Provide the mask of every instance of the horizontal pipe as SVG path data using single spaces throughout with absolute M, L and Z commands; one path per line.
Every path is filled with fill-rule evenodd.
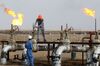
M 70 48 L 70 50 L 68 51 L 67 52 L 72 52 L 72 51 L 79 52 L 86 52 L 89 47 L 88 45 L 84 45 L 84 46 L 83 48 L 80 44 L 80 47 L 79 45 L 73 46 L 75 45 L 71 45 Z M 45 45 L 38 44 L 37 47 L 37 51 L 48 51 L 48 45 L 44 44 Z M 16 47 L 16 50 L 23 50 L 24 49 L 23 45 L 25 44 L 21 45 L 17 45 Z M 51 43 L 50 48 L 50 50 L 53 50 L 53 45 Z M 8 50 L 11 51 L 13 51 L 13 49 Z M 66 51 L 64 52 L 65 53 L 66 53 Z M 5 52 L 7 52 L 6 50 Z M 34 51 L 34 50 L 33 49 L 33 51 Z
M 37 42 L 37 44 L 62 44 L 64 42 Z M 85 44 L 83 45 L 88 45 L 90 43 L 88 42 L 71 42 L 70 44 L 80 45 L 79 44 L 81 45 Z M 25 44 L 27 42 L 25 41 L 16 41 L 17 44 Z M 100 43 L 100 42 L 92 42 L 93 45 L 99 45 Z M 2 43 L 7 42 L 9 41 L 0 41 Z

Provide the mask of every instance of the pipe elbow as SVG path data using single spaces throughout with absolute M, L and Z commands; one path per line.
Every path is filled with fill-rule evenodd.
M 5 46 L 2 51 L 7 53 L 12 47 L 13 46 L 7 45 L 9 46 Z
M 59 47 L 55 53 L 58 55 L 60 55 L 68 48 L 66 46 L 62 45 L 63 46 L 59 46 Z
M 60 56 L 51 56 L 52 61 L 58 61 L 60 58 Z

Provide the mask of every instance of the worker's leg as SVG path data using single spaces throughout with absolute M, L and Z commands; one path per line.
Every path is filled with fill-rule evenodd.
M 40 29 L 41 28 L 38 28 L 37 33 L 37 41 L 39 41 Z
M 30 65 L 28 66 L 34 66 L 34 60 L 33 56 L 29 56 L 29 60 L 30 64 L 29 62 Z
M 41 28 L 41 30 L 44 41 L 46 41 L 44 30 L 44 28 Z
M 34 58 L 32 54 L 32 51 L 28 51 L 28 65 L 30 66 L 34 66 Z
M 30 54 L 27 54 L 27 65 L 30 66 L 30 60 L 28 55 Z
M 30 66 L 34 66 L 34 60 L 33 56 L 30 56 Z

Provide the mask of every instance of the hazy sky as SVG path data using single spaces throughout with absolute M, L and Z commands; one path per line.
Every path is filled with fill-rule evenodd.
M 45 28 L 47 30 L 60 30 L 60 26 L 63 25 L 68 24 L 68 25 L 73 27 L 74 29 L 89 30 L 94 30 L 94 19 L 92 17 L 88 16 L 83 13 L 82 9 L 86 7 L 89 8 L 94 9 L 96 11 L 97 27 L 99 31 L 100 27 L 100 12 L 99 14 L 100 10 L 100 0 L 0 0 L 0 4 L 4 4 L 6 7 L 10 8 L 16 12 L 16 13 L 21 12 L 24 14 L 24 22 L 22 26 L 21 25 L 20 29 L 24 29 L 29 30 L 27 29 L 32 29 L 32 25 L 35 21 L 37 17 L 38 14 L 42 14 L 44 18 Z M 0 29 L 10 29 L 10 26 L 12 18 L 11 16 L 5 13 L 2 7 L 0 7 Z

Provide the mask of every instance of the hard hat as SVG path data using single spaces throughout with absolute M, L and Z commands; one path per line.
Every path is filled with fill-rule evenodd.
M 42 15 L 38 15 L 38 19 L 43 19 Z
M 32 36 L 30 35 L 29 34 L 28 39 L 32 39 Z

